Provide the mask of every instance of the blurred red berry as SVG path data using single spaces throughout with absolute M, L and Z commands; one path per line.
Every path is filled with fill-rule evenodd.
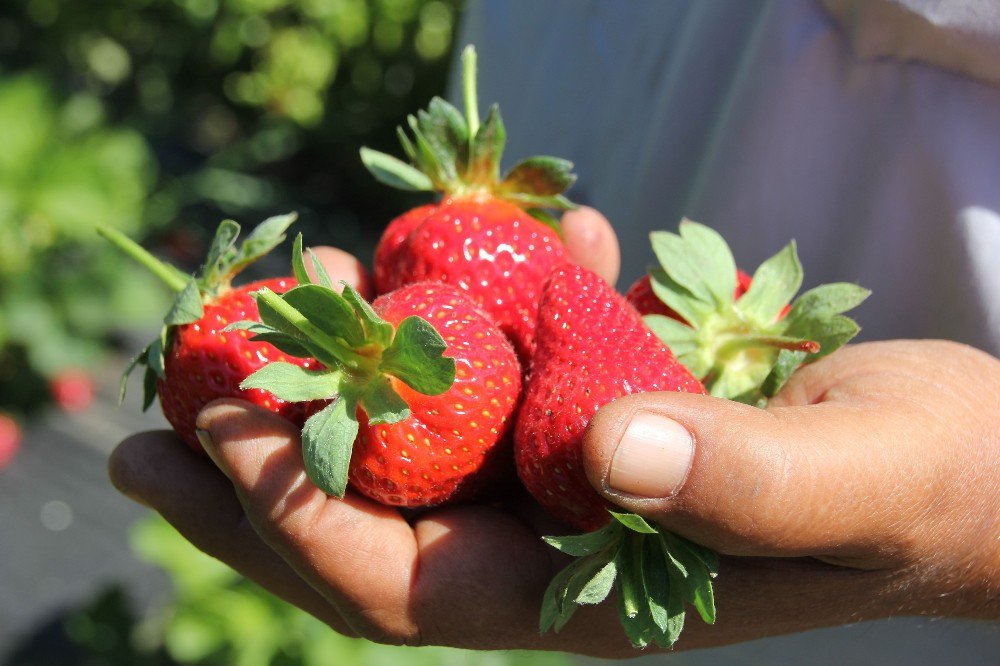
M 53 400 L 66 412 L 79 412 L 85 410 L 92 404 L 95 392 L 93 382 L 87 373 L 78 369 L 73 369 L 60 372 L 50 381 L 49 387 Z
M 8 465 L 14 457 L 20 447 L 21 439 L 21 430 L 19 424 L 11 417 L 4 413 L 0 413 L 0 470 Z

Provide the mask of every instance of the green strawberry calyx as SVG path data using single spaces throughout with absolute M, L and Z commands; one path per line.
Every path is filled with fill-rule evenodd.
M 462 54 L 462 77 L 465 114 L 438 96 L 433 98 L 426 109 L 408 117 L 412 140 L 400 126 L 398 135 L 409 163 L 387 154 L 364 147 L 360 152 L 363 163 L 377 180 L 393 187 L 413 191 L 438 191 L 449 197 L 476 197 L 499 198 L 514 203 L 544 223 L 551 225 L 556 221 L 545 209 L 567 210 L 575 206 L 563 193 L 576 181 L 572 163 L 564 159 L 547 156 L 530 157 L 517 164 L 501 177 L 500 163 L 506 140 L 506 132 L 497 104 L 491 106 L 484 121 L 480 122 L 476 84 L 476 51 L 470 44 Z
M 687 604 L 692 605 L 705 623 L 714 624 L 716 615 L 712 580 L 718 573 L 718 556 L 712 551 L 655 526 L 635 514 L 610 512 L 613 519 L 605 526 L 588 534 L 543 538 L 548 544 L 576 559 L 553 578 L 544 595 L 540 621 L 540 632 L 560 631 L 580 606 L 602 603 L 615 589 L 621 624 L 634 647 L 643 648 L 651 644 L 668 649 L 676 642 L 684 626 Z
M 650 272 L 651 286 L 657 297 L 685 321 L 661 315 L 645 315 L 644 322 L 695 376 L 699 377 L 712 395 L 758 405 L 775 395 L 799 366 L 829 354 L 853 338 L 860 330 L 855 321 L 841 314 L 861 304 L 872 292 L 852 283 L 831 283 L 808 290 L 792 302 L 802 283 L 804 274 L 793 241 L 761 264 L 752 277 L 750 288 L 736 299 L 737 269 L 732 253 L 720 234 L 706 226 L 686 219 L 681 221 L 678 234 L 659 230 L 649 236 L 660 265 Z M 782 311 L 791 302 L 787 315 Z
M 225 220 L 218 226 L 204 263 L 195 275 L 189 275 L 157 258 L 120 232 L 106 225 L 98 225 L 97 232 L 120 250 L 146 267 L 176 293 L 172 306 L 165 317 L 159 335 L 136 356 L 129 363 L 121 378 L 119 394 L 119 403 L 124 400 L 128 377 L 137 366 L 145 366 L 143 410 L 148 409 L 156 395 L 157 380 L 166 378 L 164 354 L 170 347 L 173 332 L 177 326 L 194 323 L 204 316 L 204 306 L 230 289 L 234 277 L 252 263 L 268 253 L 284 241 L 287 229 L 297 218 L 297 214 L 290 213 L 269 218 L 255 227 L 238 247 L 236 243 L 242 227 L 234 220 Z
M 291 356 L 316 359 L 325 367 L 312 371 L 284 361 L 268 363 L 241 382 L 241 389 L 264 389 L 283 401 L 296 402 L 327 400 L 331 401 L 307 420 L 301 433 L 305 470 L 314 484 L 328 494 L 343 498 L 346 491 L 352 448 L 360 428 L 356 411 L 363 410 L 370 424 L 394 424 L 411 416 L 409 406 L 393 386 L 392 378 L 425 395 L 440 395 L 453 385 L 456 371 L 454 359 L 442 355 L 448 347 L 439 332 L 420 316 L 410 316 L 394 326 L 379 316 L 355 289 L 343 281 L 343 294 L 337 292 L 321 263 L 310 253 L 316 279 L 315 283 L 306 270 L 300 233 L 293 247 L 293 271 L 300 285 L 281 295 L 265 288 L 254 293 L 261 321 L 234 322 L 224 330 L 243 330 L 252 334 L 249 340 L 268 342 Z

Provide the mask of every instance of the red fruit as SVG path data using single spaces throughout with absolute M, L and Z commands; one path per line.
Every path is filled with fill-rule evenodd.
M 609 518 L 604 500 L 595 492 L 584 474 L 581 454 L 582 438 L 586 426 L 600 407 L 623 395 L 651 391 L 706 392 L 702 385 L 646 327 L 638 313 L 597 275 L 581 267 L 566 265 L 552 273 L 543 290 L 536 335 L 538 344 L 533 356 L 529 380 L 515 430 L 515 459 L 520 477 L 531 494 L 555 516 L 584 531 L 605 525 Z
M 0 469 L 5 468 L 13 459 L 20 447 L 22 436 L 21 430 L 19 424 L 11 417 L 4 413 L 0 413 Z
M 625 295 L 627 301 L 643 316 L 653 314 L 667 316 L 682 322 L 682 317 L 668 307 L 657 297 L 652 288 L 649 274 L 639 278 L 628 290 Z M 737 269 L 737 284 L 734 295 L 737 300 L 748 290 L 752 280 L 750 276 L 741 269 Z M 781 316 L 786 315 L 789 308 L 787 305 Z
M 201 452 L 202 448 L 195 435 L 195 420 L 201 409 L 213 400 L 228 397 L 244 399 L 276 413 L 301 426 L 308 415 L 308 404 L 286 402 L 261 389 L 241 390 L 239 385 L 249 375 L 271 361 L 284 361 L 306 368 L 316 368 L 316 360 L 291 357 L 268 343 L 251 341 L 246 330 L 223 331 L 229 324 L 243 320 L 260 321 L 257 305 L 251 294 L 264 287 L 281 294 L 298 284 L 294 278 L 274 278 L 255 282 L 229 290 L 204 305 L 204 315 L 196 322 L 174 328 L 171 347 L 164 357 L 166 377 L 157 380 L 157 392 L 164 415 L 181 438 L 194 450 Z
M 369 425 L 363 412 L 359 410 L 360 431 L 354 445 L 349 473 L 352 486 L 363 494 L 382 503 L 397 506 L 428 506 L 470 497 L 482 488 L 483 480 L 490 478 L 510 449 L 504 445 L 520 391 L 520 366 L 511 344 L 463 292 L 453 287 L 438 283 L 413 284 L 375 299 L 373 310 L 396 327 L 408 316 L 417 315 L 427 320 L 448 345 L 444 355 L 455 360 L 455 382 L 446 392 L 433 396 L 421 394 L 394 377 L 391 385 L 410 407 L 411 416 L 394 424 Z
M 522 161 L 501 177 L 499 164 L 506 136 L 498 108 L 494 105 L 481 125 L 475 98 L 475 52 L 469 47 L 463 55 L 463 89 L 474 93 L 465 97 L 465 115 L 443 100 L 434 97 L 428 109 L 408 118 L 413 141 L 401 129 L 399 137 L 411 164 L 363 147 L 360 156 L 375 178 L 394 187 L 442 193 L 442 203 L 416 208 L 393 220 L 384 233 L 375 255 L 375 284 L 380 294 L 408 284 L 429 280 L 448 283 L 465 290 L 513 342 L 522 360 L 530 356 L 541 284 L 552 269 L 568 260 L 554 219 L 545 209 L 562 210 L 573 206 L 562 194 L 575 180 L 570 162 L 552 157 L 533 157 Z
M 567 261 L 566 252 L 556 232 L 532 217 L 521 208 L 504 200 L 488 198 L 449 198 L 438 205 L 415 209 L 394 220 L 387 229 L 376 253 L 375 273 L 377 292 L 383 293 L 414 282 L 439 281 L 461 288 L 490 316 L 515 345 L 522 358 L 527 358 L 533 345 L 533 334 L 542 283 L 553 268 Z M 403 229 L 410 229 L 400 242 Z
M 77 412 L 85 410 L 92 404 L 95 392 L 93 382 L 88 374 L 81 370 L 67 370 L 59 373 L 50 381 L 49 388 L 53 399 L 60 408 L 68 412 Z
M 201 452 L 202 448 L 195 435 L 195 420 L 201 409 L 215 399 L 229 397 L 246 399 L 301 425 L 307 415 L 308 406 L 288 403 L 263 390 L 240 390 L 240 384 L 246 377 L 271 361 L 280 360 L 305 368 L 318 366 L 315 360 L 289 357 L 265 341 L 252 341 L 246 329 L 226 331 L 228 325 L 241 321 L 261 322 L 257 304 L 251 294 L 264 287 L 276 292 L 285 292 L 298 284 L 295 278 L 274 278 L 234 288 L 230 284 L 235 275 L 282 242 L 295 214 L 269 218 L 252 231 L 239 247 L 235 243 L 241 229 L 237 223 L 226 220 L 218 227 L 205 264 L 196 276 L 189 276 L 160 261 L 136 244 L 113 229 L 101 227 L 98 231 L 120 249 L 147 267 L 178 294 L 173 306 L 166 317 L 160 336 L 133 360 L 123 376 L 121 394 L 124 398 L 125 380 L 137 364 L 146 366 L 144 381 L 144 410 L 157 394 L 165 416 L 182 440 L 195 451 Z M 301 241 L 295 246 L 301 260 Z

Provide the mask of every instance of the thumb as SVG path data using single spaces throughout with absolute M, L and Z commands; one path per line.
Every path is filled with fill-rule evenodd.
M 879 502 L 886 478 L 899 473 L 891 460 L 880 460 L 877 420 L 850 405 L 833 403 L 763 410 L 731 401 L 701 395 L 670 393 L 648 393 L 626 396 L 602 408 L 590 423 L 584 439 L 584 462 L 590 483 L 611 503 L 646 517 L 672 531 L 726 554 L 761 556 L 826 556 L 834 559 L 863 557 L 879 534 Z
M 563 214 L 561 221 L 564 243 L 570 256 L 573 261 L 597 274 L 610 284 L 614 284 L 618 278 L 620 267 L 620 252 L 617 237 L 610 223 L 605 216 L 595 209 L 585 206 L 581 206 Z

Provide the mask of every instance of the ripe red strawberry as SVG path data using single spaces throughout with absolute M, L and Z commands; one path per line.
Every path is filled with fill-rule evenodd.
M 122 379 L 122 397 L 128 375 L 136 365 L 146 365 L 144 410 L 158 394 L 164 415 L 181 438 L 195 451 L 203 451 L 195 435 L 195 418 L 205 405 L 218 398 L 237 397 L 264 407 L 300 425 L 307 417 L 307 406 L 284 401 L 263 390 L 242 390 L 239 385 L 247 376 L 271 361 L 285 361 L 307 368 L 317 366 L 315 360 L 290 357 L 265 341 L 250 341 L 244 330 L 226 331 L 226 327 L 239 320 L 260 320 L 252 293 L 264 287 L 282 293 L 298 284 L 294 278 L 277 278 L 255 282 L 235 288 L 230 286 L 231 279 L 242 269 L 280 243 L 288 226 L 295 220 L 294 214 L 269 219 L 256 228 L 237 250 L 235 243 L 240 227 L 229 220 L 220 225 L 205 265 L 198 277 L 187 276 L 158 260 L 113 230 L 102 227 L 99 231 L 117 246 L 149 267 L 179 294 L 174 306 L 165 319 L 161 335 L 133 360 Z
M 416 283 L 382 296 L 370 306 L 349 286 L 341 296 L 323 284 L 306 284 L 280 297 L 263 289 L 257 296 L 264 324 L 240 324 L 251 332 L 266 336 L 279 347 L 321 360 L 326 368 L 312 372 L 284 363 L 269 364 L 243 382 L 243 387 L 265 388 L 286 399 L 300 401 L 329 400 L 324 408 L 309 418 L 303 430 L 303 452 L 307 472 L 315 484 L 329 494 L 343 496 L 349 479 L 354 489 L 381 503 L 397 506 L 427 506 L 467 499 L 490 479 L 509 450 L 504 444 L 520 389 L 520 366 L 512 346 L 486 315 L 460 289 L 440 283 Z
M 600 407 L 619 397 L 636 392 L 663 391 L 706 393 L 702 385 L 645 326 L 637 312 L 596 274 L 580 267 L 567 265 L 554 271 L 545 286 L 539 313 L 536 350 L 532 358 L 530 377 L 515 429 L 515 457 L 519 475 L 530 493 L 555 516 L 580 529 L 593 529 L 605 524 L 610 518 L 605 502 L 598 496 L 585 476 L 580 451 L 584 429 Z
M 87 373 L 79 369 L 67 369 L 56 374 L 49 382 L 49 389 L 55 403 L 63 410 L 67 412 L 78 412 L 86 410 L 92 404 L 95 391 L 93 381 Z
M 475 89 L 475 52 L 468 46 L 463 56 L 463 78 L 465 85 L 465 116 L 439 97 L 432 100 L 428 109 L 408 118 L 415 139 L 411 141 L 401 129 L 400 138 L 412 166 L 383 153 L 362 148 L 361 158 L 375 177 L 386 184 L 412 190 L 434 191 L 444 194 L 440 204 L 419 207 L 392 221 L 384 234 L 375 255 L 375 289 L 381 294 L 414 282 L 430 280 L 448 283 L 465 290 L 511 339 L 523 360 L 530 354 L 541 284 L 551 270 L 568 260 L 555 220 L 542 209 L 563 209 L 573 206 L 562 194 L 575 180 L 570 162 L 552 157 L 533 157 L 522 161 L 501 178 L 499 165 L 506 134 L 496 104 L 480 126 Z

